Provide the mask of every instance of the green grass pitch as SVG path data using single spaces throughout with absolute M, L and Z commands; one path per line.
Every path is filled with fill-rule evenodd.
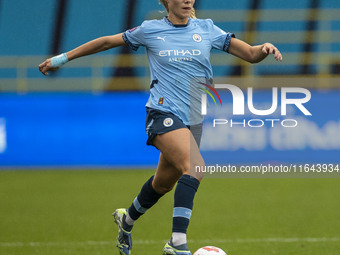
M 228 255 L 268 255 L 272 254 L 293 255 L 340 255 L 340 179 L 249 179 L 205 178 L 202 183 L 195 199 L 194 209 L 188 233 L 189 243 L 192 252 L 202 246 L 213 245 L 224 249 Z M 79 255 L 92 255 L 119 254 L 114 242 L 117 230 L 111 215 L 115 208 L 128 207 L 138 192 L 141 186 L 154 171 L 148 170 L 109 170 L 59 171 L 0 171 L 0 255 L 7 255 Z M 133 255 L 146 255 L 161 254 L 162 247 L 171 234 L 171 223 L 173 199 L 173 191 L 164 197 L 136 223 L 133 232 Z

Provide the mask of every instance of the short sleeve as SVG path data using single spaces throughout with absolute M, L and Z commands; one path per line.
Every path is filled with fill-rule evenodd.
M 131 49 L 136 51 L 139 47 L 139 46 L 143 46 L 145 45 L 144 34 L 144 28 L 143 23 L 142 25 L 134 28 L 130 29 L 123 33 L 123 38 L 125 42 Z
M 226 32 L 221 29 L 215 25 L 213 25 L 210 36 L 212 44 L 212 48 L 228 52 L 229 45 L 232 38 L 236 36 L 232 33 Z

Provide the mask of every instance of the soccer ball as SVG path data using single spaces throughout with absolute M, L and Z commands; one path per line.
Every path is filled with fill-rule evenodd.
M 217 247 L 211 246 L 206 246 L 201 248 L 199 248 L 196 252 L 195 251 L 193 255 L 227 255 L 223 250 Z

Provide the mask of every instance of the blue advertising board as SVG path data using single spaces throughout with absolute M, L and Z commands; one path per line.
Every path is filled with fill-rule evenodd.
M 146 114 L 144 105 L 148 97 L 146 93 L 114 93 L 101 95 L 83 94 L 52 94 L 0 95 L 0 166 L 99 166 L 103 167 L 146 166 L 157 164 L 159 153 L 155 148 L 146 145 L 145 120 Z
M 0 94 L 0 167 L 29 166 L 50 166 L 129 167 L 156 166 L 160 154 L 155 148 L 146 145 L 145 122 L 145 103 L 149 94 L 137 92 L 135 93 L 117 93 L 96 95 L 88 94 L 28 94 L 24 95 L 8 94 Z M 204 125 L 201 150 L 206 163 L 230 163 L 234 164 L 270 162 L 340 163 L 340 114 L 338 110 L 340 91 L 320 91 L 312 90 L 311 99 L 304 105 L 312 115 L 307 117 L 294 105 L 288 105 L 286 117 L 281 115 L 281 106 L 279 97 L 277 110 L 269 116 L 256 116 L 249 112 L 245 101 L 245 115 L 235 117 L 232 113 L 232 99 L 230 93 L 219 91 L 223 105 L 216 105 L 210 100 Z M 269 109 L 272 103 L 272 91 L 259 91 L 254 93 L 254 108 Z M 223 119 L 225 124 L 221 124 L 212 125 L 215 118 Z M 297 122 L 297 127 L 284 127 L 296 125 L 292 120 Z M 229 126 L 233 119 L 233 127 Z

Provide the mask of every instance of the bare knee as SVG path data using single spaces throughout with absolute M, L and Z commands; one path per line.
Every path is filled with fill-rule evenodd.
M 205 166 L 205 165 L 204 161 L 200 155 L 199 155 L 195 157 L 192 156 L 191 158 L 184 160 L 178 164 L 177 168 L 182 174 L 189 175 L 194 177 L 200 181 L 203 179 L 204 175 L 205 174 L 201 171 L 197 171 L 197 169 L 200 169 Z

